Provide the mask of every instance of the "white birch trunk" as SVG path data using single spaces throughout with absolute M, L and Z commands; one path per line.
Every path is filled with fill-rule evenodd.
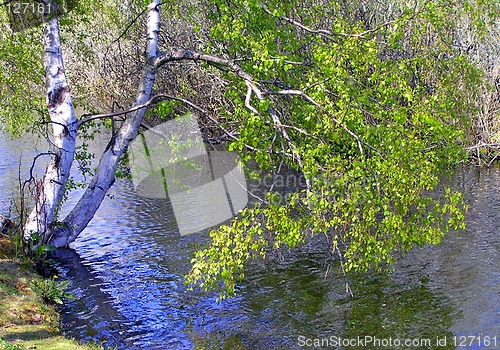
M 66 246 L 77 238 L 90 221 L 99 207 L 106 193 L 115 181 L 115 170 L 120 158 L 126 150 L 130 142 L 136 137 L 145 112 L 145 108 L 138 110 L 129 116 L 117 133 L 110 141 L 100 160 L 97 171 L 80 200 L 62 222 L 57 223 L 57 210 L 62 200 L 74 158 L 78 125 L 71 99 L 70 90 L 64 71 L 59 29 L 58 18 L 54 15 L 46 25 L 45 40 L 45 61 L 47 92 L 47 103 L 53 130 L 54 144 L 53 157 L 39 186 L 39 192 L 35 207 L 29 216 L 24 228 L 24 238 L 26 242 L 31 242 L 34 234 L 40 235 L 40 240 L 37 244 L 50 244 L 60 247 Z M 141 105 L 149 100 L 155 80 L 155 71 L 154 60 L 157 56 L 157 48 L 160 17 L 159 12 L 159 0 L 153 0 L 148 7 L 147 32 L 146 63 L 135 101 L 133 106 Z
M 51 228 L 57 217 L 57 210 L 63 197 L 65 185 L 69 177 L 72 163 L 74 159 L 77 128 L 77 123 L 70 93 L 70 88 L 65 75 L 61 46 L 58 19 L 55 14 L 45 25 L 44 45 L 45 53 L 44 61 L 47 90 L 47 105 L 53 132 L 53 156 L 46 170 L 43 180 L 37 184 L 37 195 L 35 207 L 29 216 L 24 228 L 24 239 L 28 241 L 32 240 L 34 234 L 40 235 L 40 243 L 48 242 Z M 57 10 L 53 4 L 53 14 Z
M 52 230 L 52 234 L 48 243 L 58 247 L 63 247 L 74 241 L 85 228 L 95 214 L 108 190 L 115 181 L 115 171 L 120 158 L 126 150 L 130 142 L 136 137 L 145 113 L 145 107 L 136 111 L 128 117 L 117 133 L 110 141 L 100 160 L 95 176 L 76 205 L 63 221 L 63 225 L 59 225 Z M 135 101 L 132 107 L 146 103 L 150 98 L 155 80 L 155 70 L 154 61 L 158 54 L 157 46 L 160 17 L 159 12 L 159 0 L 155 0 L 148 5 L 147 29 L 146 63 Z

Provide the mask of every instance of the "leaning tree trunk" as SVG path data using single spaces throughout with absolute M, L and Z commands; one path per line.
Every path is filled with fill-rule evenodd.
M 136 137 L 145 113 L 145 108 L 140 108 L 131 114 L 110 141 L 100 160 L 96 173 L 77 204 L 66 217 L 62 224 L 53 229 L 49 243 L 57 247 L 63 247 L 74 241 L 85 228 L 95 214 L 108 190 L 115 181 L 115 171 L 119 161 L 129 144 Z M 150 99 L 155 79 L 156 68 L 154 62 L 158 52 L 157 48 L 160 17 L 159 12 L 159 0 L 154 0 L 148 7 L 147 30 L 146 63 L 133 107 L 143 105 Z
M 52 3 L 50 8 L 52 9 L 51 18 L 45 25 L 44 45 L 45 53 L 44 61 L 47 90 L 47 105 L 53 132 L 53 143 L 52 158 L 47 167 L 43 180 L 36 182 L 36 200 L 35 207 L 29 216 L 24 228 L 24 241 L 32 241 L 47 242 L 50 237 L 51 228 L 57 217 L 57 210 L 63 198 L 65 186 L 68 180 L 75 153 L 75 145 L 78 125 L 71 98 L 70 89 L 65 73 L 62 53 L 56 4 Z M 35 235 L 40 236 L 35 239 Z
M 101 157 L 96 173 L 78 202 L 62 222 L 56 222 L 57 217 L 56 211 L 61 202 L 67 180 L 74 157 L 75 145 L 78 122 L 75 117 L 68 86 L 64 73 L 59 36 L 58 20 L 55 15 L 49 22 L 46 37 L 46 62 L 49 112 L 54 129 L 54 136 L 57 148 L 54 157 L 45 174 L 42 191 L 37 201 L 36 205 L 25 226 L 25 239 L 30 240 L 31 233 L 38 232 L 41 236 L 41 243 L 48 243 L 57 247 L 63 247 L 74 241 L 85 228 L 95 214 L 108 190 L 115 181 L 115 170 L 120 158 L 126 150 L 128 145 L 136 137 L 145 113 L 145 108 L 141 108 L 129 115 L 121 127 L 112 138 Z M 154 61 L 157 56 L 157 48 L 160 17 L 159 12 L 160 0 L 153 0 L 148 7 L 147 30 L 146 62 L 136 98 L 132 107 L 145 104 L 150 98 L 155 79 L 155 70 Z

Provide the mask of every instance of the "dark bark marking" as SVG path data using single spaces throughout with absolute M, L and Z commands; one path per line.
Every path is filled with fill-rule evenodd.
M 61 105 L 63 103 L 70 91 L 70 87 L 69 86 L 65 86 L 63 87 L 57 87 L 48 93 L 48 107 L 50 108 L 54 108 Z

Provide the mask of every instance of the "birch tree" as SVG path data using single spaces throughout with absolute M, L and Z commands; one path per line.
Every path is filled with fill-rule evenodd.
M 48 22 L 45 26 L 44 43 L 45 58 L 44 56 L 45 78 L 47 89 L 47 107 L 53 131 L 53 146 L 52 158 L 47 168 L 43 180 L 39 182 L 35 207 L 28 218 L 24 228 L 24 237 L 26 241 L 32 240 L 37 235 L 42 234 L 35 239 L 47 242 L 51 234 L 51 230 L 56 218 L 57 209 L 61 202 L 70 173 L 74 158 L 77 135 L 78 123 L 75 116 L 75 112 L 71 97 L 70 87 L 66 77 L 62 53 L 60 33 L 57 12 L 57 2 L 49 2 L 47 9 Z
M 145 112 L 145 107 L 141 107 L 149 100 L 154 83 L 156 68 L 153 63 L 158 53 L 157 47 L 159 26 L 159 1 L 153 1 L 148 5 L 147 16 L 147 36 L 145 64 L 136 98 L 131 108 L 132 112 L 108 144 L 100 159 L 96 174 L 90 182 L 81 198 L 67 216 L 60 222 L 57 217 L 57 212 L 61 203 L 75 155 L 75 147 L 79 127 L 88 120 L 77 120 L 71 98 L 71 90 L 66 77 L 62 51 L 57 3 L 53 1 L 46 3 L 49 12 L 45 13 L 47 21 L 44 25 L 45 77 L 47 88 L 47 106 L 53 131 L 53 146 L 52 157 L 42 181 L 37 185 L 36 203 L 24 226 L 24 238 L 26 242 L 35 241 L 35 245 L 49 243 L 57 247 L 68 246 L 88 224 L 99 207 L 108 190 L 115 181 L 115 170 L 120 159 L 129 144 L 136 136 Z
M 24 226 L 24 238 L 28 245 L 50 244 L 59 247 L 66 246 L 76 239 L 89 223 L 115 179 L 118 164 L 139 131 L 149 108 L 160 117 L 175 117 L 175 108 L 166 108 L 158 102 L 170 100 L 210 121 L 219 134 L 229 141 L 229 148 L 239 152 L 244 163 L 255 162 L 263 170 L 274 175 L 286 165 L 305 177 L 305 186 L 283 200 L 276 191 L 270 191 L 255 207 L 244 209 L 234 221 L 211 232 L 212 244 L 196 253 L 188 282 L 211 289 L 222 282 L 228 295 L 233 293 L 237 282 L 244 277 L 244 267 L 252 257 L 265 256 L 269 250 L 295 246 L 318 234 L 326 235 L 330 243 L 328 249 L 337 254 L 346 270 L 364 270 L 392 263 L 397 255 L 417 245 L 437 244 L 447 231 L 464 226 L 464 207 L 460 193 L 445 188 L 437 199 L 428 193 L 439 185 L 443 172 L 465 161 L 469 122 L 476 110 L 482 76 L 461 48 L 456 46 L 454 25 L 461 16 L 469 16 L 479 29 L 495 21 L 498 5 L 488 0 L 479 6 L 445 1 L 414 1 L 410 4 L 391 2 L 386 4 L 342 1 L 290 1 L 214 0 L 194 4 L 150 2 L 143 15 L 133 19 L 117 40 L 135 23 L 145 26 L 145 46 L 141 72 L 134 101 L 121 110 L 76 118 L 63 57 L 64 48 L 56 2 L 50 1 L 43 34 L 44 72 L 47 91 L 45 104 L 53 134 L 51 160 L 43 179 L 37 181 L 36 203 Z M 97 169 L 78 202 L 64 218 L 58 218 L 58 210 L 68 185 L 69 173 L 75 158 L 75 146 L 84 126 L 93 120 L 112 120 L 122 118 L 100 157 Z M 181 94 L 180 88 L 169 91 L 164 73 L 175 65 L 181 65 L 198 74 L 210 73 L 210 79 L 217 83 L 210 86 L 224 102 L 215 115 L 211 109 L 217 101 L 199 105 Z M 195 39 L 179 46 L 161 26 L 160 8 L 171 18 L 182 18 Z M 9 86 L 14 71 L 7 56 L 2 67 L 1 86 Z M 13 46 L 4 35 L 0 49 L 11 53 L 24 45 Z M 34 102 L 18 99 L 20 107 Z M 27 56 L 19 55 L 21 62 L 30 62 Z M 27 71 L 26 64 L 12 65 Z M 24 42 L 23 36 L 16 36 L 16 43 Z M 168 74 L 168 79 L 183 79 Z

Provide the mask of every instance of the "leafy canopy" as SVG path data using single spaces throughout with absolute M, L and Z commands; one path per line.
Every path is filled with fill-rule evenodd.
M 431 196 L 429 191 L 436 188 L 443 171 L 464 160 L 463 146 L 470 117 L 475 111 L 478 91 L 482 76 L 455 42 L 460 20 L 467 16 L 478 34 L 484 33 L 499 12 L 497 1 L 456 1 L 450 0 L 398 2 L 307 1 L 209 0 L 191 6 L 181 2 L 162 3 L 163 16 L 193 18 L 193 28 L 201 40 L 195 46 L 216 55 L 235 60 L 267 94 L 261 100 L 253 94 L 247 102 L 246 83 L 235 74 L 225 74 L 224 101 L 230 101 L 220 118 L 229 130 L 238 129 L 238 140 L 230 144 L 231 149 L 239 151 L 245 163 L 256 162 L 262 170 L 276 174 L 282 163 L 305 176 L 308 186 L 282 201 L 277 193 L 268 193 L 266 202 L 244 210 L 236 220 L 211 232 L 212 244 L 196 253 L 187 282 L 208 289 L 223 283 L 225 296 L 234 293 L 236 283 L 244 277 L 244 267 L 250 258 L 266 255 L 269 249 L 296 246 L 316 234 L 328 235 L 331 245 L 329 249 L 339 254 L 346 270 L 364 270 L 393 262 L 396 255 L 417 245 L 437 244 L 447 231 L 464 226 L 464 208 L 460 194 L 445 188 L 441 197 Z M 75 102 L 88 108 L 97 107 L 88 98 L 100 100 L 130 93 L 135 88 L 103 80 L 97 66 L 124 28 L 144 8 L 140 1 L 128 3 L 90 1 L 79 2 L 60 18 L 66 55 L 71 63 L 67 67 Z M 0 100 L 2 105 L 0 120 L 4 129 L 18 134 L 46 118 L 41 27 L 31 27 L 20 33 L 10 30 L 5 9 L 0 8 Z M 136 42 L 125 36 L 128 47 Z
M 485 16 L 496 12 L 481 11 L 494 5 L 488 2 L 470 3 L 447 1 L 427 1 L 408 4 L 391 2 L 392 12 L 376 2 L 363 12 L 342 1 L 268 1 L 264 2 L 247 0 L 222 1 L 212 0 L 209 9 L 213 52 L 233 58 L 263 86 L 273 92 L 261 100 L 253 97 L 250 102 L 259 115 L 245 107 L 245 86 L 241 79 L 228 77 L 232 83 L 226 94 L 236 103 L 226 118 L 240 125 L 239 141 L 231 144 L 232 149 L 241 152 L 243 161 L 255 160 L 261 168 L 274 173 L 283 161 L 306 177 L 310 186 L 282 201 L 277 193 L 268 193 L 268 203 L 243 210 L 236 220 L 211 232 L 212 244 L 196 253 L 187 283 L 208 289 L 223 285 L 221 296 L 231 295 L 244 275 L 244 267 L 250 258 L 266 255 L 270 248 L 293 247 L 318 234 L 327 234 L 331 243 L 330 249 L 339 255 L 346 271 L 381 268 L 415 245 L 438 244 L 447 231 L 464 227 L 464 207 L 460 193 L 445 189 L 438 198 L 428 192 L 436 188 L 443 173 L 464 159 L 463 143 L 477 99 L 477 87 L 482 78 L 481 73 L 454 44 L 455 26 L 464 15 L 474 17 L 477 31 L 492 18 Z M 301 90 L 302 94 L 286 94 L 291 90 Z M 246 152 L 248 146 L 255 148 L 256 152 Z

